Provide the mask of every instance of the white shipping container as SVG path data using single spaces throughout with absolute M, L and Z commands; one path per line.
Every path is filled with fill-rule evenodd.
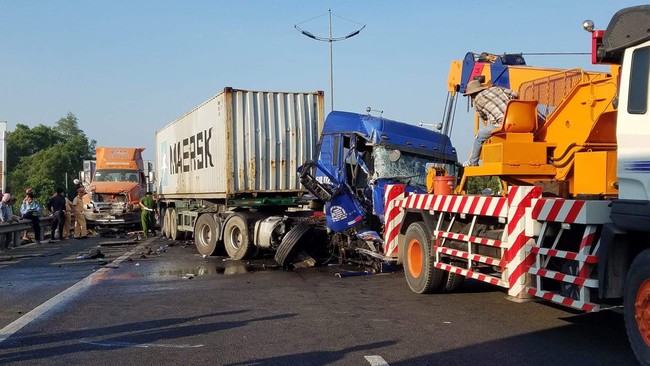
M 157 191 L 159 198 L 214 198 L 222 199 L 264 193 L 299 193 L 305 191 L 299 181 L 296 171 L 301 164 L 314 157 L 324 118 L 323 92 L 289 92 L 253 91 L 225 88 L 225 89 L 183 116 L 156 132 L 156 159 Z

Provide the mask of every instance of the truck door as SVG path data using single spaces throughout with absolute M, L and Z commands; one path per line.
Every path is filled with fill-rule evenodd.
M 619 185 L 619 199 L 648 201 L 650 188 L 650 120 L 648 108 L 649 103 L 649 96 L 648 87 L 650 83 L 650 42 L 646 42 L 638 46 L 625 51 L 620 78 L 619 103 L 617 114 L 617 132 L 618 154 L 617 174 Z

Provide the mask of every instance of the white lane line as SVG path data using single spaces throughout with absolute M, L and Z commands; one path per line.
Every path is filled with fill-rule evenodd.
M 80 342 L 82 343 L 89 344 L 98 346 L 109 347 L 119 347 L 126 348 L 124 347 L 147 348 L 194 348 L 203 347 L 203 344 L 191 345 L 180 345 L 164 344 L 142 343 L 118 342 L 101 342 L 85 341 Z
M 370 363 L 371 366 L 390 366 L 381 356 L 377 355 L 372 355 L 368 356 L 364 356 L 366 360 Z
M 0 344 L 8 338 L 33 321 L 37 319 L 54 307 L 64 303 L 72 299 L 96 283 L 96 278 L 113 269 L 105 267 L 96 271 L 91 274 L 32 310 L 0 330 Z M 123 255 L 111 263 L 118 264 L 125 260 L 130 256 L 142 248 L 156 238 L 151 238 Z

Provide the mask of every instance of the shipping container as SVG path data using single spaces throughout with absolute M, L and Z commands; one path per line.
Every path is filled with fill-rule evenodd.
M 323 121 L 323 92 L 283 92 L 242 90 L 227 88 L 156 132 L 156 171 L 159 176 L 157 190 L 159 198 L 208 198 L 223 199 L 255 194 L 265 195 L 278 193 L 293 194 L 304 192 L 295 170 L 305 161 L 313 157 Z

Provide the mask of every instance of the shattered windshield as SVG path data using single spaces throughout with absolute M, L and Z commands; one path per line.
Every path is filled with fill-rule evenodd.
M 390 178 L 397 179 L 414 186 L 426 187 L 427 163 L 431 163 L 435 160 L 431 157 L 427 157 L 389 148 L 384 146 L 376 146 L 373 151 L 375 174 L 375 178 L 379 179 L 383 178 L 386 179 Z
M 107 181 L 124 182 L 139 182 L 139 178 L 138 171 L 134 170 L 116 169 L 104 169 L 95 171 L 94 181 L 97 182 Z

